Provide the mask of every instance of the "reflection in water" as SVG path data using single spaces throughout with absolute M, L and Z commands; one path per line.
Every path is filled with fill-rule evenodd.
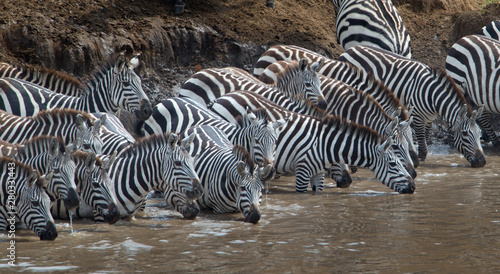
M 244 223 L 241 214 L 218 214 L 203 212 L 194 220 L 184 220 L 177 212 L 170 210 L 162 200 L 149 201 L 144 216 L 128 221 L 119 221 L 116 225 L 97 224 L 89 220 L 73 220 L 73 234 L 68 221 L 56 220 L 59 236 L 54 242 L 39 241 L 30 230 L 20 229 L 16 234 L 17 266 L 8 268 L 5 256 L 0 257 L 0 272 L 14 271 L 50 272 L 59 270 L 66 272 L 110 272 L 153 271 L 176 272 L 262 272 L 266 273 L 307 272 L 492 272 L 500 271 L 500 216 L 498 211 L 500 196 L 500 156 L 489 153 L 487 166 L 478 169 L 470 168 L 462 156 L 444 146 L 431 146 L 429 158 L 418 168 L 417 189 L 413 195 L 398 195 L 377 181 L 372 172 L 360 170 L 350 188 L 339 190 L 331 180 L 326 182 L 326 189 L 321 193 L 296 193 L 292 177 L 281 178 L 271 184 L 269 193 L 264 194 L 261 209 L 263 214 L 260 222 L 255 225 Z M 0 234 L 0 248 L 6 251 L 8 239 L 5 234 Z

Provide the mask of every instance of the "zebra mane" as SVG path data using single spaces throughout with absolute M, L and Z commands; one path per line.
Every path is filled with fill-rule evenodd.
M 390 101 L 396 110 L 399 107 L 403 107 L 400 115 L 400 119 L 403 120 L 408 120 L 409 118 L 407 114 L 406 108 L 390 89 L 381 81 L 376 78 L 373 73 L 374 72 L 366 72 L 349 63 L 345 62 L 343 62 L 349 69 L 350 71 L 354 71 L 359 75 L 366 73 L 366 81 L 364 82 L 370 82 L 375 83 L 375 85 L 382 89 L 383 93 L 390 98 Z
M 38 152 L 37 146 L 41 146 L 41 151 L 49 151 L 51 143 L 53 138 L 57 138 L 56 139 L 58 143 L 58 148 L 60 153 L 64 153 L 67 151 L 65 143 L 61 137 L 57 136 L 58 137 L 43 135 L 39 136 L 37 136 L 30 139 L 26 141 L 20 146 L 18 146 L 18 154 L 22 154 L 28 152 L 31 146 L 35 146 L 34 147 Z
M 26 177 L 30 175 L 33 171 L 37 171 L 37 175 L 38 179 L 41 176 L 39 171 L 27 164 L 25 164 L 17 160 L 13 159 L 9 157 L 2 156 L 1 158 L 0 156 L 0 165 L 2 165 L 5 163 L 14 163 L 15 169 L 16 167 L 15 174 L 16 172 L 15 176 L 20 178 L 20 175 L 24 175 L 24 177 Z
M 440 81 L 438 82 L 443 82 L 442 80 L 446 80 L 445 82 L 447 86 L 451 86 L 451 90 L 454 92 L 461 102 L 462 105 L 466 104 L 468 109 L 468 113 L 472 113 L 472 109 L 461 90 L 451 76 L 448 75 L 445 70 L 439 67 L 435 66 L 429 66 L 429 69 L 432 74 Z
M 252 113 L 258 118 L 256 119 L 262 120 L 269 121 L 270 118 L 269 117 L 266 110 L 263 108 L 259 108 L 255 110 L 252 110 Z M 239 115 L 235 118 L 237 126 L 241 127 L 245 127 L 249 125 L 251 123 L 249 119 L 240 115 Z
M 295 94 L 291 99 L 299 104 L 304 106 L 308 109 L 313 109 L 314 111 L 318 113 L 322 116 L 326 115 L 327 113 L 326 111 L 318 107 L 307 98 L 304 93 L 298 93 L 300 94 Z
M 58 117 L 64 120 L 70 120 L 75 121 L 78 114 L 82 115 L 87 124 L 88 127 L 93 126 L 93 120 L 91 116 L 87 112 L 70 109 L 64 109 L 57 108 L 50 110 L 43 110 L 34 116 L 32 116 L 33 121 L 38 122 L 51 122 L 57 120 Z
M 69 75 L 63 72 L 36 65 L 27 64 L 25 65 L 14 64 L 13 66 L 21 71 L 25 71 L 33 75 L 40 76 L 37 78 L 45 78 L 52 77 L 61 81 L 69 84 L 77 89 L 83 89 L 83 84 L 77 78 Z
M 269 66 L 268 68 L 272 68 L 275 66 L 281 66 L 282 64 L 286 64 L 284 65 L 283 70 L 279 70 L 276 74 L 275 70 L 274 73 L 275 71 L 277 83 L 274 85 L 277 85 L 284 76 L 295 76 L 299 71 L 299 67 L 300 62 L 298 61 L 281 60 L 274 63 Z
M 233 149 L 233 153 L 238 160 L 245 162 L 245 163 L 250 169 L 250 173 L 253 174 L 255 169 L 255 165 L 256 165 L 252 158 L 250 154 L 243 146 L 239 145 L 234 145 Z
M 85 82 L 83 85 L 83 90 L 87 93 L 97 81 L 94 81 L 101 78 L 107 74 L 109 70 L 110 70 L 116 66 L 117 61 L 117 57 L 122 53 L 117 53 L 119 54 L 112 55 L 107 61 L 102 64 L 97 65 L 97 67 L 86 77 L 85 78 Z
M 83 164 L 86 160 L 89 154 L 90 153 L 85 151 L 79 150 L 78 150 L 71 154 L 71 156 L 75 163 L 83 162 Z M 104 166 L 104 163 L 101 158 L 97 156 L 95 159 L 95 165 L 100 167 Z
M 343 117 L 338 117 L 340 116 L 334 115 L 329 114 L 327 115 L 321 119 L 322 123 L 323 126 L 330 127 L 350 127 L 353 131 L 357 131 L 363 136 L 380 139 L 384 139 L 378 132 L 371 128 L 367 126 L 358 124 L 353 122 L 349 121 Z
M 162 134 L 154 134 L 147 137 L 142 138 L 136 141 L 135 143 L 128 146 L 121 152 L 119 157 L 124 158 L 134 156 L 138 151 L 143 149 L 148 150 L 154 149 L 159 147 L 167 145 L 169 138 L 172 133 L 164 133 Z M 180 137 L 177 143 L 180 144 Z

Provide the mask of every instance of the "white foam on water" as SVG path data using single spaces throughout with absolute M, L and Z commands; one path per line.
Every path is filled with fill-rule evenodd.
M 24 270 L 26 270 L 36 272 L 45 272 L 62 271 L 67 271 L 69 270 L 79 268 L 76 266 L 54 266 L 40 267 L 32 266 L 34 267 L 29 267 Z
M 242 244 L 246 242 L 242 240 L 232 240 L 234 241 L 230 241 L 229 243 L 234 244 Z
M 120 244 L 121 246 L 126 248 L 129 251 L 134 251 L 145 250 L 143 249 L 148 250 L 153 248 L 153 246 L 146 245 L 132 241 L 132 240 L 129 239 Z

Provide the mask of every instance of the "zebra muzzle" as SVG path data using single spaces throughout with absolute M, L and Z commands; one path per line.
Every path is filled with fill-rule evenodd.
M 39 234 L 40 240 L 55 240 L 55 237 L 56 239 L 58 235 L 55 224 L 51 221 L 47 221 L 45 228 L 46 229 Z
M 148 101 L 150 100 L 142 99 L 140 105 L 140 109 L 136 110 L 135 114 L 136 114 L 137 119 L 144 121 L 148 119 L 152 114 L 153 113 L 153 109 L 151 103 Z
M 200 213 L 200 209 L 198 205 L 195 201 L 191 201 L 190 203 L 183 208 L 181 214 L 182 214 L 184 219 L 195 219 L 198 214 Z
M 118 209 L 115 203 L 111 202 L 108 206 L 108 212 L 105 214 L 103 214 L 104 221 L 111 225 L 114 224 L 120 220 L 120 216 L 121 217 Z
M 64 205 L 66 209 L 71 211 L 72 210 L 79 206 L 80 202 L 79 197 L 77 192 L 74 188 L 70 188 L 67 196 L 63 201 L 64 201 Z
M 260 220 L 261 214 L 259 207 L 252 204 L 250 207 L 249 211 L 245 213 L 245 222 L 247 222 L 255 224 Z

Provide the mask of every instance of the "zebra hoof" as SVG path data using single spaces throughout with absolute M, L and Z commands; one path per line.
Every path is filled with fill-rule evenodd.
M 40 240 L 55 240 L 56 237 L 57 239 L 58 234 L 54 223 L 51 221 L 47 221 L 46 226 L 44 231 L 40 233 L 39 238 L 40 236 Z
M 183 13 L 185 4 L 181 1 L 177 1 L 175 5 L 174 11 L 175 13 L 175 15 L 179 15 Z

